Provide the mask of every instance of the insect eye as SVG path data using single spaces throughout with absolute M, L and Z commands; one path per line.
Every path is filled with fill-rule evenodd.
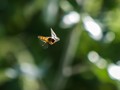
M 56 40 L 52 39 L 51 41 L 54 42 Z
M 49 37 L 48 41 L 52 42 L 56 41 L 54 39 L 50 38 Z

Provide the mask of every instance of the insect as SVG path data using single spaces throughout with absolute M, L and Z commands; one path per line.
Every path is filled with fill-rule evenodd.
M 52 45 L 59 41 L 61 39 L 58 37 L 57 36 L 51 27 L 51 36 L 38 36 L 39 39 L 45 43 L 41 46 L 44 46 L 48 44 Z

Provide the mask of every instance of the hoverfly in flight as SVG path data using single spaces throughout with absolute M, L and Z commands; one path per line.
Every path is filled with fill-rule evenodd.
M 41 46 L 44 46 L 48 44 L 52 45 L 59 41 L 61 39 L 58 37 L 57 36 L 51 27 L 51 36 L 38 36 L 39 39 L 45 43 Z

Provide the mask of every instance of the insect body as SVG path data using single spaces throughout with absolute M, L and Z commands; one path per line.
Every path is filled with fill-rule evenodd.
M 46 44 L 48 44 L 52 45 L 59 41 L 60 40 L 52 29 L 51 27 L 51 36 L 48 37 L 44 36 L 38 36 L 38 38 L 44 42 L 45 42 L 43 46 Z
M 40 36 L 37 37 L 44 42 L 49 44 L 52 45 L 55 43 L 55 40 L 50 37 Z

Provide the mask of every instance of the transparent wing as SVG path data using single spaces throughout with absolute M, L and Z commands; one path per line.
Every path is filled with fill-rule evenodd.
M 45 43 L 42 45 L 43 49 L 47 49 L 49 45 L 47 44 L 49 43 Z
M 44 41 L 40 39 L 39 43 L 40 45 L 43 49 L 47 49 L 49 45 L 47 45 L 49 44 Z
M 55 39 L 56 42 L 60 40 L 55 33 L 51 27 L 51 36 L 54 40 Z

